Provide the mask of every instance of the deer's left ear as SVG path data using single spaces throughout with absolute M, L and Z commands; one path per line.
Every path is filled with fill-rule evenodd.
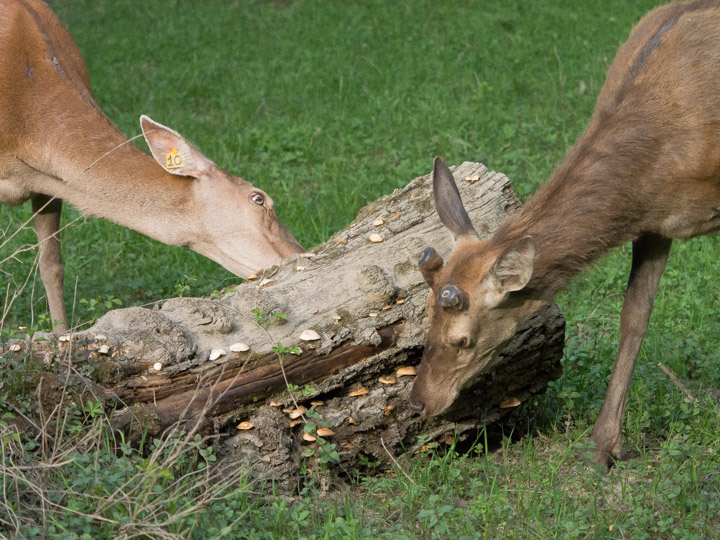
M 433 191 L 436 208 L 441 221 L 452 234 L 455 242 L 468 238 L 478 239 L 478 236 L 463 205 L 460 194 L 451 171 L 440 159 L 436 157 L 433 164 L 432 178 L 433 182 Z
M 514 243 L 509 247 L 497 258 L 490 271 L 490 275 L 495 283 L 497 290 L 506 293 L 521 290 L 526 286 L 532 276 L 533 272 L 536 249 L 534 239 L 530 236 L 525 236 Z
M 177 132 L 153 120 L 142 114 L 140 121 L 143 134 L 154 158 L 167 172 L 180 176 L 199 177 L 211 170 L 216 165 Z

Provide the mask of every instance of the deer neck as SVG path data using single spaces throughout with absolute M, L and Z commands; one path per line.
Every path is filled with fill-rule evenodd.
M 160 167 L 153 158 L 129 142 L 120 131 L 99 114 L 90 124 L 104 124 L 100 130 L 86 129 L 78 140 L 58 138 L 50 156 L 46 151 L 41 164 L 29 164 L 44 174 L 37 191 L 61 198 L 88 216 L 100 217 L 137 231 L 169 245 L 191 245 L 198 230 L 193 221 L 196 213 L 193 191 L 194 179 L 172 175 Z M 66 147 L 61 150 L 57 147 L 62 145 Z
M 622 147 L 623 140 L 615 138 L 616 149 L 601 150 L 590 131 L 576 146 L 562 165 L 551 178 L 519 212 L 507 220 L 492 240 L 496 245 L 505 246 L 526 235 L 532 236 L 537 246 L 532 278 L 525 289 L 533 296 L 551 298 L 568 284 L 575 275 L 589 266 L 609 250 L 637 237 L 641 231 L 644 212 L 642 205 L 643 198 L 638 191 L 644 188 L 638 180 L 643 169 L 647 170 L 649 156 L 653 152 L 646 152 L 647 159 L 631 155 L 626 157 L 614 150 Z

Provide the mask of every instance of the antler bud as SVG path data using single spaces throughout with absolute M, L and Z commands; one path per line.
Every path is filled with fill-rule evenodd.
M 443 266 L 443 258 L 431 247 L 429 247 L 424 250 L 418 263 L 419 269 L 423 277 L 430 287 L 433 287 L 435 273 Z
M 452 308 L 458 310 L 464 310 L 467 306 L 467 294 L 456 286 L 452 285 L 448 285 L 443 288 L 438 295 L 438 303 L 445 308 Z

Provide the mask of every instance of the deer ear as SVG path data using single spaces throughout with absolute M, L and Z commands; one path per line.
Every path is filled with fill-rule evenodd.
M 140 121 L 142 132 L 154 158 L 167 172 L 180 176 L 199 177 L 211 170 L 216 165 L 207 158 L 177 132 L 152 120 L 148 116 L 142 115 Z
M 451 171 L 437 156 L 434 161 L 432 174 L 433 182 L 433 190 L 436 207 L 439 216 L 444 225 L 450 230 L 456 242 L 464 237 L 473 238 L 479 238 L 463 205 L 459 192 Z
M 496 287 L 499 291 L 506 293 L 523 289 L 527 284 L 532 276 L 536 251 L 534 239 L 530 236 L 525 236 L 510 246 L 497 258 L 490 271 L 491 278 L 495 281 Z

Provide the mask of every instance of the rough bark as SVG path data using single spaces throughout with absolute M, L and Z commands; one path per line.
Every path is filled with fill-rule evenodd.
M 565 322 L 555 306 L 537 315 L 522 328 L 491 368 L 467 387 L 453 408 L 440 418 L 421 418 L 408 407 L 407 397 L 413 377 L 395 375 L 398 368 L 419 363 L 427 328 L 424 306 L 428 291 L 415 265 L 422 250 L 432 244 L 443 257 L 451 251 L 451 238 L 435 215 L 430 178 L 425 175 L 363 209 L 352 224 L 309 253 L 289 259 L 216 298 L 173 298 L 148 309 L 137 307 L 109 312 L 92 328 L 60 344 L 92 367 L 91 377 L 106 396 L 118 400 L 117 427 L 142 427 L 156 433 L 179 422 L 192 423 L 202 417 L 203 430 L 220 436 L 223 450 L 265 475 L 277 478 L 294 473 L 306 447 L 315 448 L 318 457 L 331 448 L 325 443 L 303 441 L 303 422 L 292 427 L 286 410 L 316 402 L 309 420 L 329 426 L 335 434 L 325 438 L 339 453 L 341 467 L 353 466 L 364 456 L 387 463 L 390 455 L 417 448 L 420 441 L 475 430 L 507 414 L 508 397 L 521 402 L 544 391 L 549 381 L 559 377 Z M 453 171 L 467 209 L 480 235 L 491 235 L 507 214 L 520 207 L 504 175 L 490 172 L 480 163 L 464 163 Z M 302 354 L 278 354 L 272 346 L 299 347 Z M 321 337 L 312 341 L 301 341 L 300 334 L 310 328 Z M 250 346 L 248 352 L 231 352 L 230 345 L 241 341 Z M 254 424 L 250 430 L 236 430 L 242 420 Z M 381 235 L 382 242 L 370 242 L 372 234 Z M 275 312 L 285 314 L 285 319 L 267 315 Z M 288 391 L 287 382 L 301 388 Z M 362 388 L 368 393 L 350 396 Z

